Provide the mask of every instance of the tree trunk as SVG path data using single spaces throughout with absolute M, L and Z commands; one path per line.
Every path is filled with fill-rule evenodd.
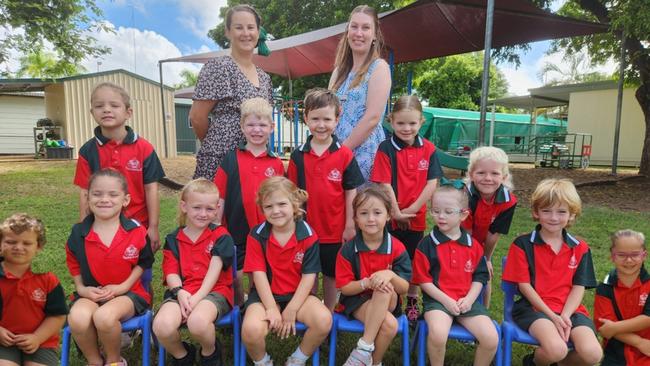
M 650 177 L 650 86 L 647 84 L 642 84 L 636 91 L 636 98 L 643 112 L 645 123 L 644 141 L 641 158 L 639 173 L 640 174 Z

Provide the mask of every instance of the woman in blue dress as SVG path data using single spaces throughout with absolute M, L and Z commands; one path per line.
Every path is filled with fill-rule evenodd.
M 334 69 L 328 87 L 336 92 L 342 103 L 342 112 L 339 123 L 335 131 L 336 136 L 348 147 L 354 151 L 355 157 L 367 182 L 368 180 L 378 146 L 386 138 L 381 124 L 383 120 L 386 102 L 388 98 L 391 86 L 391 78 L 389 66 L 380 56 L 383 45 L 383 40 L 379 26 L 377 13 L 373 8 L 366 5 L 360 5 L 353 10 L 350 16 L 347 28 L 342 36 L 338 46 Z

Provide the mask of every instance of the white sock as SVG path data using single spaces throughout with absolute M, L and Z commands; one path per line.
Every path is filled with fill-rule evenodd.
M 357 343 L 357 348 L 364 351 L 371 353 L 375 350 L 375 346 L 374 343 L 369 343 L 371 344 L 366 343 L 362 338 L 360 338 Z
M 309 356 L 305 355 L 301 350 L 299 345 L 291 356 L 292 357 L 301 361 L 306 362 L 309 358 Z
M 269 362 L 271 359 L 269 354 L 267 353 L 265 353 L 264 357 L 261 359 L 257 361 L 254 361 L 254 364 L 257 365 L 263 365 L 265 363 Z

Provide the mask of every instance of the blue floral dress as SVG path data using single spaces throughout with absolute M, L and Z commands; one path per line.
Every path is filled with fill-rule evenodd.
M 366 111 L 366 103 L 368 91 L 368 82 L 372 73 L 380 61 L 380 59 L 376 59 L 370 66 L 366 74 L 361 83 L 354 88 L 349 88 L 351 83 L 355 76 L 355 72 L 350 72 L 345 80 L 336 92 L 342 104 L 342 112 L 339 123 L 335 131 L 336 136 L 342 141 L 347 139 Z M 368 181 L 375 157 L 378 146 L 385 138 L 385 136 L 382 125 L 384 113 L 381 114 L 380 121 L 364 142 L 354 149 L 354 154 L 359 166 L 365 181 Z

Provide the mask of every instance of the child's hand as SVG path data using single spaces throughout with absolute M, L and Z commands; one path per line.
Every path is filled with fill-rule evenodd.
M 637 347 L 637 349 L 647 357 L 650 357 L 650 340 L 646 339 L 642 339 Z
M 559 334 L 564 341 L 568 343 L 569 339 L 571 329 L 571 325 L 570 320 L 567 324 L 565 317 L 555 314 L 554 315 L 551 319 L 555 326 L 558 331 Z
M 398 226 L 401 230 L 407 230 L 409 227 L 409 223 L 410 219 L 415 217 L 416 215 L 415 214 L 405 213 L 405 211 L 403 211 L 395 210 L 395 211 L 391 217 L 395 220 Z
M 5 347 L 10 347 L 14 345 L 15 343 L 15 337 L 17 336 L 7 329 L 3 327 L 0 327 L 0 345 L 1 345 Z
M 203 297 L 199 297 L 198 293 L 195 293 L 195 294 L 191 296 L 189 300 L 189 304 L 192 310 L 196 307 L 199 302 L 203 299 Z
M 346 225 L 342 237 L 342 243 L 346 243 L 348 241 L 353 239 L 356 235 L 356 228 L 353 223 L 351 226 Z
M 279 332 L 282 324 L 282 316 L 279 311 L 275 306 L 274 308 L 268 309 L 266 311 L 266 318 L 265 320 L 269 321 L 269 328 L 274 331 Z
M 603 318 L 599 318 L 598 321 L 600 321 L 602 324 L 599 329 L 599 333 L 605 338 L 609 339 L 615 336 L 617 332 L 616 327 L 616 322 L 609 319 Z
M 473 304 L 473 302 L 471 302 L 465 297 L 461 297 L 463 298 L 459 298 L 456 303 L 457 303 L 460 313 L 465 313 L 471 309 Z
M 282 324 L 278 334 L 281 339 L 287 338 L 291 335 L 296 335 L 296 330 L 295 325 L 297 310 L 292 307 L 288 305 L 282 313 Z
M 28 354 L 32 354 L 37 351 L 41 344 L 38 340 L 38 337 L 34 334 L 21 334 L 15 336 L 14 341 L 15 339 L 15 344 L 19 349 Z
M 192 311 L 192 307 L 190 303 L 191 294 L 187 291 L 183 289 L 180 289 L 177 294 L 177 300 L 179 304 L 181 312 L 182 318 L 184 320 L 186 320 L 191 312 Z
M 392 291 L 392 286 L 391 281 L 395 274 L 390 270 L 383 270 L 373 273 L 369 279 L 369 288 L 374 290 L 378 290 L 386 293 Z
M 447 297 L 442 303 L 445 307 L 452 315 L 456 316 L 460 315 L 461 312 L 457 302 L 455 301 L 451 298 Z
M 150 226 L 147 231 L 147 236 L 149 237 L 150 243 L 152 250 L 154 253 L 159 249 L 160 245 L 158 227 Z
M 115 297 L 123 295 L 127 292 L 128 292 L 128 289 L 124 289 L 122 285 L 112 284 L 104 286 L 101 288 L 105 291 L 107 299 L 111 299 Z
M 110 294 L 102 288 L 95 287 L 91 286 L 86 286 L 79 289 L 76 293 L 81 297 L 86 298 L 92 301 L 97 303 L 102 301 L 106 301 L 111 299 Z

